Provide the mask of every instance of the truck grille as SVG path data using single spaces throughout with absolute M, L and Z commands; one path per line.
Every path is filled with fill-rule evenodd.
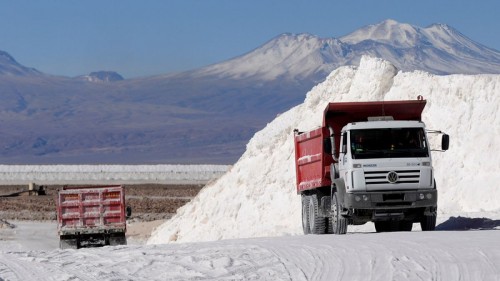
M 393 171 L 364 171 L 365 181 L 367 186 L 371 185 L 386 184 L 411 183 L 419 183 L 420 174 L 420 170 L 397 170 Z

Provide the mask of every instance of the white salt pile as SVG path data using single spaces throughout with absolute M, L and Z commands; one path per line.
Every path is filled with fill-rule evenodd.
M 497 157 L 500 153 L 500 119 L 499 115 L 500 75 L 461 75 L 439 76 L 421 72 L 401 73 L 389 62 L 379 59 L 364 57 L 358 67 L 341 67 L 331 73 L 324 82 L 316 86 L 308 93 L 304 103 L 280 115 L 252 138 L 248 144 L 246 151 L 232 169 L 217 181 L 203 189 L 196 198 L 179 210 L 173 218 L 162 225 L 154 232 L 148 243 L 184 242 L 265 236 L 275 236 L 301 233 L 300 196 L 296 195 L 293 138 L 293 129 L 308 130 L 321 126 L 323 110 L 328 102 L 416 99 L 421 94 L 427 101 L 423 119 L 429 129 L 440 129 L 451 135 L 451 148 L 447 153 L 434 152 L 433 157 L 439 194 L 439 216 L 455 212 L 500 211 L 500 165 Z

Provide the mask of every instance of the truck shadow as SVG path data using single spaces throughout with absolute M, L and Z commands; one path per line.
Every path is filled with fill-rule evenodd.
M 485 230 L 500 229 L 500 220 L 494 220 L 487 218 L 470 218 L 458 216 L 459 217 L 451 217 L 446 221 L 436 226 L 435 231 L 456 231 L 477 230 Z

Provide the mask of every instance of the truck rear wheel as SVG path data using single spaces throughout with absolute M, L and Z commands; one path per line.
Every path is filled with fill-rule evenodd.
M 60 240 L 60 249 L 78 249 L 78 242 L 76 238 L 72 239 L 62 238 Z
M 302 195 L 302 225 L 304 234 L 306 235 L 312 233 L 310 232 L 309 223 L 309 197 L 305 195 Z
M 127 245 L 126 237 L 124 233 L 123 234 L 119 234 L 112 236 L 109 237 L 109 245 L 112 246 L 123 245 Z
M 434 214 L 432 215 L 424 215 L 421 220 L 420 222 L 422 230 L 423 231 L 431 231 L 435 230 L 436 222 L 436 215 Z
M 319 205 L 317 197 L 314 195 L 311 196 L 309 196 L 309 227 L 312 234 L 325 234 L 326 230 L 326 218 L 319 215 Z
M 329 219 L 329 230 L 334 234 L 346 234 L 347 230 L 348 222 L 348 220 L 341 215 L 340 212 L 341 210 L 339 202 L 337 195 L 337 193 L 334 193 L 332 197 L 331 208 L 331 216 Z

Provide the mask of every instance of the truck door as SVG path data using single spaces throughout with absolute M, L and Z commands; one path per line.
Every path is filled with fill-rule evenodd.
M 339 177 L 345 179 L 346 177 L 347 170 L 349 165 L 348 148 L 347 142 L 348 138 L 348 134 L 346 131 L 342 131 L 341 136 L 340 144 L 339 157 Z

